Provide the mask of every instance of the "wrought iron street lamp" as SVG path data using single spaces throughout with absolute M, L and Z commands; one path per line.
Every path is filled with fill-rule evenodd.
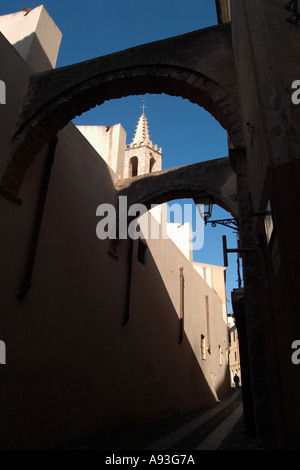
M 225 226 L 234 230 L 238 230 L 238 220 L 233 218 L 222 219 L 214 220 L 209 220 L 212 215 L 212 211 L 214 200 L 211 196 L 207 195 L 201 197 L 195 198 L 194 201 L 198 208 L 201 217 L 204 219 L 205 225 L 209 224 L 213 227 L 216 227 L 217 224 Z
M 206 225 L 208 220 L 211 216 L 212 214 L 212 210 L 214 202 L 212 197 L 209 195 L 202 195 L 204 196 L 199 195 L 199 197 L 195 198 L 194 201 L 199 211 L 200 215 L 204 220 Z

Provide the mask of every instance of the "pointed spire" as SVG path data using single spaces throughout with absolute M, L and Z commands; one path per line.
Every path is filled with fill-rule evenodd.
M 158 148 L 157 144 L 153 145 L 150 138 L 147 119 L 145 115 L 145 102 L 143 101 L 142 111 L 143 111 L 138 121 L 134 137 L 131 143 L 126 145 L 125 151 L 124 168 L 123 174 L 125 179 L 130 177 L 140 175 L 157 171 L 161 171 L 162 165 L 162 149 Z
M 144 112 L 145 104 L 144 100 L 143 102 L 143 112 L 139 119 L 136 129 L 134 138 L 133 139 L 132 144 L 140 145 L 143 143 L 144 145 L 148 145 L 152 147 L 152 142 L 150 138 L 147 119 Z

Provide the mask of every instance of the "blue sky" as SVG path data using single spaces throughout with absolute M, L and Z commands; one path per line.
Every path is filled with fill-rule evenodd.
M 215 0 L 121 0 L 46 0 L 42 2 L 30 0 L 0 0 L 0 15 L 21 11 L 23 6 L 34 8 L 42 3 L 63 34 L 62 41 L 57 63 L 57 67 L 63 66 L 111 53 L 138 45 L 178 35 L 217 24 Z M 133 96 L 122 99 L 106 102 L 74 120 L 75 124 L 110 125 L 121 123 L 127 133 L 127 144 L 132 140 L 138 119 L 141 113 L 142 99 L 146 101 L 145 113 L 148 120 L 151 141 L 163 149 L 163 169 L 227 156 L 228 152 L 226 132 L 212 116 L 199 106 L 181 98 L 164 95 Z M 219 265 L 223 265 L 222 235 L 226 233 L 228 248 L 236 248 L 236 235 L 228 228 L 220 226 L 212 228 L 207 224 L 204 236 L 204 247 L 194 254 L 195 261 Z M 228 254 L 229 266 L 227 270 L 227 286 L 228 312 L 231 313 L 231 290 L 237 286 L 236 254 Z M 214 205 L 212 219 L 231 217 L 228 213 Z

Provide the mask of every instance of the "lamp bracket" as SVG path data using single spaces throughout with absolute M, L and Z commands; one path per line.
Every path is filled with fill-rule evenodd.
M 223 248 L 224 266 L 228 267 L 228 259 L 227 254 L 230 253 L 241 253 L 252 252 L 257 251 L 257 248 L 245 248 L 231 249 L 227 248 L 227 242 L 226 235 L 224 235 L 222 236 Z
M 238 219 L 230 218 L 226 219 L 210 220 L 205 220 L 205 224 L 210 223 L 212 227 L 216 227 L 217 223 L 218 224 L 225 226 L 234 230 L 238 230 Z

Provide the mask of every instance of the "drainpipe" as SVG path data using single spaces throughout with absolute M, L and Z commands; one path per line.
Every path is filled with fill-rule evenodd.
M 180 293 L 180 303 L 179 322 L 179 334 L 178 341 L 179 345 L 183 340 L 184 322 L 184 283 L 183 268 L 181 265 L 179 268 Z
M 127 280 L 126 292 L 125 307 L 125 311 L 122 320 L 122 324 L 124 325 L 128 322 L 129 318 L 130 304 L 131 291 L 132 275 L 133 253 L 133 249 L 134 241 L 130 236 L 129 241 L 128 261 Z
M 26 265 L 24 277 L 19 288 L 17 292 L 17 297 L 20 301 L 26 296 L 31 286 L 31 280 L 34 263 L 38 242 L 40 231 L 41 224 L 43 216 L 48 187 L 54 158 L 55 151 L 58 139 L 56 135 L 50 140 L 49 146 L 48 155 L 45 162 L 44 172 L 40 190 L 38 205 L 36 214 L 29 252 Z

